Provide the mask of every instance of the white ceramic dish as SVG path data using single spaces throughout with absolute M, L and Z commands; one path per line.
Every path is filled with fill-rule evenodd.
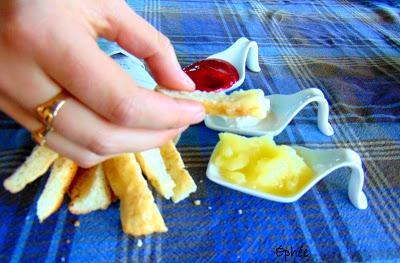
M 259 72 L 262 70 L 259 66 L 258 53 L 258 46 L 255 41 L 251 41 L 244 37 L 239 39 L 227 49 L 223 51 L 207 57 L 207 59 L 211 59 L 211 58 L 224 60 L 230 63 L 235 67 L 239 74 L 239 80 L 230 88 L 226 91 L 232 90 L 240 86 L 244 82 L 246 66 L 250 71 Z M 147 71 L 141 60 L 140 60 L 123 49 L 115 46 L 109 50 L 106 50 L 107 55 L 112 56 L 119 53 L 124 55 L 132 59 L 134 63 L 133 68 L 129 69 L 131 76 L 142 86 L 153 90 L 156 85 L 155 82 Z
M 275 136 L 281 133 L 295 116 L 307 105 L 312 102 L 318 102 L 318 127 L 323 134 L 330 136 L 334 133 L 332 126 L 328 123 L 329 111 L 329 105 L 322 92 L 319 89 L 311 88 L 289 95 L 283 95 L 277 94 L 266 96 L 266 98 L 270 100 L 270 110 L 265 118 L 252 126 L 240 125 L 240 122 L 217 116 L 207 116 L 205 119 L 205 124 L 208 128 L 219 131 L 225 131 L 250 136 L 259 136 L 267 134 L 271 134 Z
M 295 195 L 288 197 L 283 197 L 266 193 L 258 190 L 231 183 L 219 174 L 217 167 L 211 162 L 212 158 L 210 158 L 206 173 L 208 178 L 212 181 L 223 186 L 251 195 L 273 201 L 287 203 L 294 202 L 303 196 L 308 190 L 333 171 L 343 167 L 348 167 L 352 169 L 352 173 L 348 185 L 348 195 L 351 202 L 357 209 L 366 209 L 368 205 L 366 196 L 362 190 L 364 182 L 364 173 L 359 155 L 355 152 L 349 149 L 316 150 L 312 150 L 304 147 L 295 146 L 294 148 L 298 155 L 302 157 L 315 173 L 315 178 L 299 192 Z
M 333 171 L 342 167 L 348 167 L 352 168 L 352 174 L 350 178 L 348 189 L 349 199 L 357 208 L 362 209 L 367 208 L 367 200 L 365 195 L 362 191 L 364 179 L 364 173 L 362 169 L 360 157 L 354 151 L 346 149 L 328 150 L 312 150 L 302 147 L 294 147 L 299 155 L 312 167 L 316 174 L 315 178 L 301 191 L 297 195 L 290 197 L 281 197 L 268 194 L 241 186 L 230 183 L 220 176 L 216 168 L 210 161 L 207 170 L 207 177 L 216 183 L 249 194 L 274 201 L 283 202 L 293 202 L 297 200 L 302 196 L 313 186 Z M 221 131 L 227 131 L 256 136 L 271 133 L 275 135 L 279 134 L 288 124 L 300 110 L 308 104 L 315 101 L 318 103 L 318 127 L 325 135 L 333 135 L 333 130 L 328 121 L 329 109 L 328 104 L 321 91 L 317 89 L 307 89 L 291 95 L 271 95 L 266 97 L 270 99 L 271 107 L 271 111 L 266 119 L 264 119 L 249 130 L 244 130 L 237 127 L 230 128 L 224 123 L 224 119 L 214 116 L 207 116 L 205 122 L 208 127 L 214 129 Z M 251 71 L 258 72 L 260 71 L 258 60 L 258 46 L 256 42 L 241 38 L 234 43 L 231 47 L 224 51 L 208 57 L 222 59 L 231 63 L 238 70 L 240 79 L 230 90 L 237 88 L 243 83 L 245 76 L 245 69 L 246 65 Z M 142 86 L 153 90 L 156 84 L 141 61 L 123 50 L 120 49 L 109 53 L 110 56 L 117 53 L 121 53 L 133 59 L 134 63 L 133 67 L 128 69 L 128 73 Z M 179 135 L 174 141 L 179 141 Z
M 246 66 L 250 71 L 257 72 L 262 71 L 259 65 L 258 54 L 258 45 L 255 41 L 251 41 L 244 37 L 239 39 L 227 49 L 223 51 L 210 56 L 206 59 L 219 59 L 224 60 L 228 62 L 234 66 L 238 72 L 239 76 L 239 80 L 231 87 L 224 91 L 229 91 L 234 89 L 242 85 L 245 78 Z

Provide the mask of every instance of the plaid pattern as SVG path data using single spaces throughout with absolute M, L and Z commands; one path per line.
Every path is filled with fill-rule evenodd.
M 399 4 L 394 1 L 380 1 L 322 0 L 310 1 L 294 0 L 266 1 L 222 0 L 208 1 L 202 0 L 176 1 L 143 0 L 130 2 L 131 7 L 169 37 L 174 45 L 181 64 L 185 65 L 226 48 L 240 37 L 245 36 L 259 43 L 262 74 L 249 73 L 242 88 L 263 88 L 266 93 L 289 93 L 308 88 L 319 88 L 324 92 L 331 105 L 331 120 L 336 135 L 328 138 L 319 132 L 316 125 L 316 107 L 306 107 L 275 141 L 279 143 L 304 145 L 313 148 L 327 148 L 346 147 L 357 151 L 362 157 L 366 173 L 365 192 L 369 201 L 369 208 L 364 211 L 357 210 L 349 203 L 346 189 L 349 171 L 344 169 L 335 172 L 312 189 L 300 200 L 292 204 L 280 204 L 256 198 L 224 188 L 212 183 L 205 178 L 206 165 L 217 139 L 217 133 L 208 129 L 202 124 L 194 126 L 184 133 L 178 147 L 199 188 L 189 199 L 175 205 L 157 196 L 156 200 L 169 228 L 169 233 L 144 237 L 142 248 L 137 247 L 137 240 L 123 234 L 119 224 L 118 204 L 114 204 L 107 210 L 80 216 L 68 214 L 66 204 L 42 225 L 35 217 L 35 202 L 45 182 L 45 177 L 39 180 L 17 195 L 12 195 L 0 188 L 0 261 L 68 261 L 75 262 L 104 261 L 177 262 L 284 261 L 284 257 L 277 257 L 274 250 L 280 246 L 298 248 L 304 244 L 310 251 L 308 258 L 295 258 L 296 261 L 400 261 L 400 12 Z M 0 176 L 3 180 L 22 162 L 33 146 L 29 133 L 2 114 L 0 120 Z M 191 204 L 194 199 L 202 200 L 201 207 Z M 82 225 L 78 228 L 72 225 L 77 218 Z

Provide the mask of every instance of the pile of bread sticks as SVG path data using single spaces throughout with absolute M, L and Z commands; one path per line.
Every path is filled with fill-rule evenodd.
M 174 143 L 171 141 L 161 147 L 137 153 L 126 153 L 108 160 L 89 169 L 80 168 L 72 161 L 43 146 L 36 146 L 23 164 L 8 178 L 4 182 L 4 187 L 12 193 L 17 193 L 23 190 L 27 185 L 40 177 L 50 170 L 49 176 L 37 203 L 37 215 L 41 223 L 62 205 L 66 193 L 70 196 L 69 211 L 74 214 L 84 214 L 101 209 L 107 209 L 112 202 L 119 199 L 120 203 L 120 215 L 123 232 L 135 236 L 145 235 L 157 232 L 166 232 L 167 228 L 160 212 L 154 201 L 152 193 L 147 184 L 148 181 L 160 195 L 176 203 L 184 199 L 198 188 L 186 168 L 183 161 Z M 252 116 L 258 118 L 264 118 L 269 108 L 264 98 L 264 93 L 260 90 L 238 91 L 228 95 L 222 93 L 188 92 L 159 91 L 165 94 L 174 97 L 197 100 L 203 103 L 208 114 L 232 117 L 245 116 Z
M 122 226 L 125 233 L 137 236 L 150 234 L 156 232 L 166 232 L 167 228 L 154 200 L 153 196 L 142 173 L 142 171 L 157 192 L 167 199 L 171 199 L 176 203 L 188 197 L 190 193 L 196 191 L 196 184 L 186 169 L 180 155 L 172 141 L 161 147 L 138 153 L 126 153 L 108 160 L 89 169 L 81 169 L 72 161 L 59 155 L 45 146 L 37 146 L 23 164 L 8 178 L 4 182 L 4 187 L 12 193 L 16 193 L 24 189 L 27 185 L 46 173 L 50 168 L 50 174 L 37 203 L 37 215 L 41 223 L 58 209 L 64 201 L 64 196 L 68 193 L 70 198 L 69 211 L 74 214 L 84 214 L 101 209 L 107 209 L 113 200 L 120 199 L 120 214 Z

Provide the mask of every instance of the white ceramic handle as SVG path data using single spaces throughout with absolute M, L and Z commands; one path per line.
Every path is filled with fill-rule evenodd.
M 313 150 L 302 147 L 294 146 L 297 152 L 316 173 L 316 179 L 309 185 L 312 186 L 324 178 L 337 169 L 344 167 L 348 167 L 352 169 L 352 172 L 349 180 L 348 189 L 348 195 L 351 202 L 357 209 L 365 209 L 368 207 L 367 198 L 362 190 L 364 183 L 364 173 L 360 156 L 352 150 L 348 149 L 320 150 Z
M 281 108 L 285 107 L 281 105 L 292 105 L 290 108 L 291 113 L 286 113 L 286 116 L 290 116 L 285 126 L 301 111 L 304 107 L 313 102 L 318 102 L 318 126 L 321 132 L 326 135 L 329 136 L 333 135 L 334 133 L 333 129 L 329 122 L 329 105 L 323 94 L 319 89 L 314 88 L 310 88 L 298 92 L 294 94 L 290 95 L 270 95 L 273 96 L 280 96 L 280 100 L 276 99 L 277 105 L 272 105 L 272 107 Z M 272 97 L 270 102 L 274 103 Z M 277 113 L 280 111 L 279 109 Z
M 232 90 L 242 85 L 244 81 L 245 77 L 246 67 L 250 70 L 254 72 L 260 72 L 261 70 L 259 65 L 258 54 L 258 47 L 257 42 L 251 41 L 244 37 L 239 39 L 227 49 L 223 51 L 210 56 L 206 59 L 219 59 L 224 60 L 228 62 L 234 66 L 238 72 L 239 78 L 237 82 L 228 89 L 226 91 Z
M 353 205 L 359 209 L 365 209 L 368 207 L 367 198 L 362 190 L 364 183 L 364 172 L 362 168 L 362 164 L 360 156 L 352 150 L 348 149 L 339 149 L 337 150 L 333 150 L 330 152 L 331 162 L 330 164 L 332 168 L 331 172 L 340 168 L 344 167 L 348 167 L 352 169 L 352 172 L 349 180 L 348 189 L 348 195 L 350 200 Z
M 333 128 L 332 127 L 329 122 L 329 105 L 323 94 L 319 89 L 312 88 L 310 89 L 304 90 L 314 95 L 310 101 L 311 102 L 317 102 L 318 104 L 318 127 L 322 133 L 328 136 L 330 136 L 334 134 Z
M 256 42 L 255 41 L 251 41 L 248 46 L 247 49 L 246 61 L 246 65 L 249 70 L 253 72 L 260 72 L 261 70 L 260 65 L 259 67 L 258 50 L 258 46 Z
M 365 209 L 368 207 L 367 198 L 362 190 L 364 183 L 364 172 L 362 168 L 361 160 L 358 154 L 352 150 L 348 149 L 339 149 L 331 152 L 331 159 L 332 171 L 336 170 L 343 167 L 348 167 L 352 169 L 352 172 L 349 180 L 348 189 L 348 195 L 350 200 L 353 205 L 359 209 Z
M 362 190 L 364 183 L 364 172 L 362 168 L 361 160 L 358 154 L 351 150 L 347 150 L 346 154 L 349 162 L 352 162 L 347 166 L 352 169 L 352 173 L 349 182 L 348 188 L 348 192 L 349 198 L 353 205 L 360 209 L 366 209 L 368 206 L 367 199 L 365 194 Z
M 209 56 L 208 59 L 213 58 L 217 59 L 221 59 L 229 62 L 236 67 L 240 75 L 244 76 L 245 68 L 245 64 L 248 69 L 254 72 L 260 72 L 261 70 L 259 65 L 258 54 L 258 45 L 255 41 L 251 41 L 244 37 L 239 39 L 227 49 L 223 51 L 213 55 Z

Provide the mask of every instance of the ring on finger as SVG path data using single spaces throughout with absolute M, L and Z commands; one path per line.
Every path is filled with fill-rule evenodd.
M 42 146 L 46 143 L 46 135 L 53 129 L 45 127 L 44 126 L 39 129 L 33 132 L 32 135 L 33 140 L 39 145 Z
M 36 108 L 36 112 L 39 120 L 46 126 L 46 129 L 51 129 L 54 119 L 57 115 L 60 110 L 65 103 L 69 96 L 65 91 L 62 91 L 54 97 L 44 103 L 40 105 Z

